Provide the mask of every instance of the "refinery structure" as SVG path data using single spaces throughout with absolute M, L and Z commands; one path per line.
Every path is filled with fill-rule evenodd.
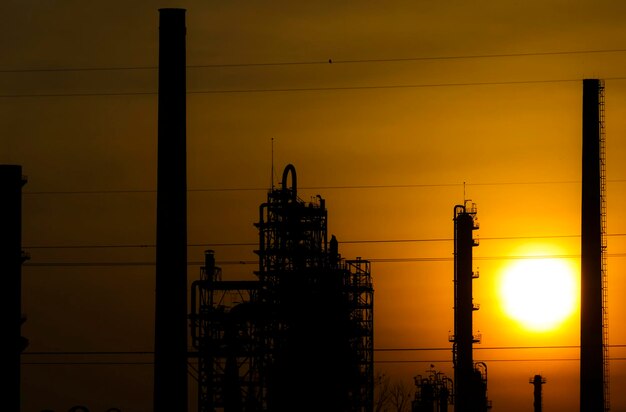
M 281 187 L 270 190 L 266 202 L 260 206 L 259 221 L 255 225 L 259 231 L 259 267 L 254 281 L 222 281 L 221 271 L 215 264 L 213 252 L 207 251 L 200 279 L 192 284 L 191 311 L 192 342 L 198 362 L 198 402 L 200 412 L 225 411 L 288 411 L 296 409 L 306 411 L 333 410 L 367 412 L 373 408 L 373 290 L 369 262 L 361 259 L 345 260 L 341 258 L 335 236 L 328 239 L 326 202 L 319 195 L 315 202 L 305 202 L 297 196 L 296 171 L 292 164 L 285 167 Z
M 466 201 L 464 205 L 455 205 L 454 211 L 454 334 L 449 338 L 453 345 L 454 387 L 455 412 L 485 412 L 491 407 L 487 397 L 487 365 L 483 362 L 473 362 L 473 344 L 480 342 L 481 336 L 473 332 L 473 312 L 479 309 L 479 305 L 473 303 L 473 281 L 479 277 L 479 273 L 473 269 L 473 248 L 479 244 L 472 234 L 478 229 L 476 204 L 472 204 L 469 208 Z

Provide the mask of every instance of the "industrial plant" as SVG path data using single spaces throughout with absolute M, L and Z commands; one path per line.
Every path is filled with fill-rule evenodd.
M 159 100 L 156 243 L 156 275 L 154 355 L 154 412 L 189 411 L 188 364 L 196 365 L 198 412 L 273 412 L 304 411 L 373 412 L 375 403 L 374 354 L 374 289 L 369 259 L 345 259 L 340 253 L 338 239 L 329 233 L 327 204 L 322 195 L 305 202 L 298 195 L 296 167 L 288 163 L 278 186 L 269 187 L 266 200 L 258 206 L 258 221 L 253 223 L 258 231 L 258 265 L 253 280 L 228 277 L 217 264 L 214 250 L 206 250 L 199 276 L 188 289 L 187 268 L 185 13 L 182 9 L 162 9 L 160 25 Z M 604 83 L 598 79 L 583 80 L 583 163 L 581 235 L 581 310 L 580 383 L 580 412 L 609 411 L 606 246 L 606 185 L 604 129 Z M 473 249 L 480 245 L 473 232 L 479 229 L 476 204 L 466 201 L 453 207 L 454 251 L 453 293 L 454 329 L 448 337 L 453 368 L 452 379 L 433 368 L 415 378 L 411 408 L 412 412 L 486 412 L 493 407 L 487 395 L 488 380 L 487 363 L 474 360 L 474 345 L 481 341 L 481 335 L 474 330 L 473 315 L 480 307 L 473 299 L 473 284 L 480 276 L 474 268 Z M 10 410 L 20 411 L 20 355 L 29 342 L 21 336 L 21 265 L 25 257 L 21 249 L 21 189 L 24 183 L 21 167 L 1 165 L 0 170 L 0 263 L 5 282 L 0 311 L 6 336 L 2 356 L 2 374 Z M 534 386 L 534 410 L 541 412 L 543 376 L 536 375 L 528 381 Z

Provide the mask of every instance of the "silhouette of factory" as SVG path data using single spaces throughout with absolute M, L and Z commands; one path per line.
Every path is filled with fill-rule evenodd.
M 186 149 L 185 9 L 160 9 L 156 288 L 154 380 L 154 412 L 188 411 L 188 361 L 197 360 L 199 412 L 302 411 L 374 411 L 374 292 L 369 261 L 359 258 L 347 260 L 340 255 L 337 238 L 328 235 L 328 211 L 321 195 L 307 203 L 298 197 L 296 168 L 290 164 L 285 167 L 280 185 L 269 189 L 266 201 L 259 206 L 256 280 L 224 280 L 213 251 L 206 251 L 200 278 L 192 283 L 189 303 L 187 282 Z M 583 166 L 581 236 L 581 339 L 580 412 L 609 411 L 606 257 L 605 157 L 604 140 L 604 84 L 598 79 L 583 80 Z M 473 268 L 473 248 L 479 245 L 472 233 L 478 228 L 476 206 L 467 202 L 453 208 L 454 238 L 454 331 L 448 338 L 452 344 L 453 380 L 431 368 L 428 375 L 415 377 L 415 396 L 412 403 L 412 412 L 445 412 L 451 404 L 456 412 L 485 412 L 492 407 L 487 397 L 487 364 L 473 361 L 473 345 L 482 338 L 473 331 L 472 313 L 480 308 L 473 301 L 473 281 L 479 277 Z M 25 257 L 21 249 L 21 188 L 25 181 L 20 166 L 0 165 L 0 266 L 6 275 L 0 307 L 3 329 L 7 332 L 1 352 L 6 410 L 20 411 L 20 355 L 28 343 L 21 335 L 21 265 Z M 533 379 L 535 411 L 541 410 L 541 386 L 547 381 L 538 374 Z

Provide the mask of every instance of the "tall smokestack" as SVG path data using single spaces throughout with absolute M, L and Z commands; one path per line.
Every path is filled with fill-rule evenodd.
M 603 326 L 602 264 L 601 183 L 600 146 L 600 105 L 601 81 L 597 79 L 583 79 L 583 126 L 582 186 L 581 245 L 581 342 L 580 365 L 580 412 L 593 412 L 604 411 L 604 400 Z
M 21 266 L 22 262 L 21 241 L 21 191 L 24 183 L 21 166 L 15 165 L 0 165 L 0 272 L 2 276 L 2 284 L 0 300 L 0 324 L 3 332 L 2 343 L 0 350 L 0 375 L 2 379 L 2 397 L 6 410 L 15 411 L 20 411 L 20 354 L 23 349 L 21 334 Z
M 187 230 L 186 207 L 186 33 L 185 9 L 160 9 L 159 46 L 158 135 L 156 279 L 154 393 L 154 412 L 187 412 Z

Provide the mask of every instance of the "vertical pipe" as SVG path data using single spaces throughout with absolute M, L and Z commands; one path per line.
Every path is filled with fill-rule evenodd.
M 22 262 L 21 243 L 21 190 L 23 183 L 21 166 L 15 165 L 0 165 L 0 270 L 2 274 L 2 294 L 0 298 L 0 322 L 3 331 L 2 346 L 0 350 L 0 376 L 2 380 L 1 393 L 5 410 L 20 411 L 20 354 L 22 349 L 21 334 L 21 266 Z
M 185 9 L 160 9 L 159 46 L 158 135 L 157 198 L 156 277 L 154 393 L 154 412 L 187 411 L 187 240 L 186 197 L 186 43 Z
M 583 117 L 582 180 L 581 239 L 581 342 L 580 365 L 580 412 L 596 412 L 604 410 L 603 328 L 601 259 L 602 255 L 601 232 L 600 140 L 599 107 L 600 79 L 583 79 Z

